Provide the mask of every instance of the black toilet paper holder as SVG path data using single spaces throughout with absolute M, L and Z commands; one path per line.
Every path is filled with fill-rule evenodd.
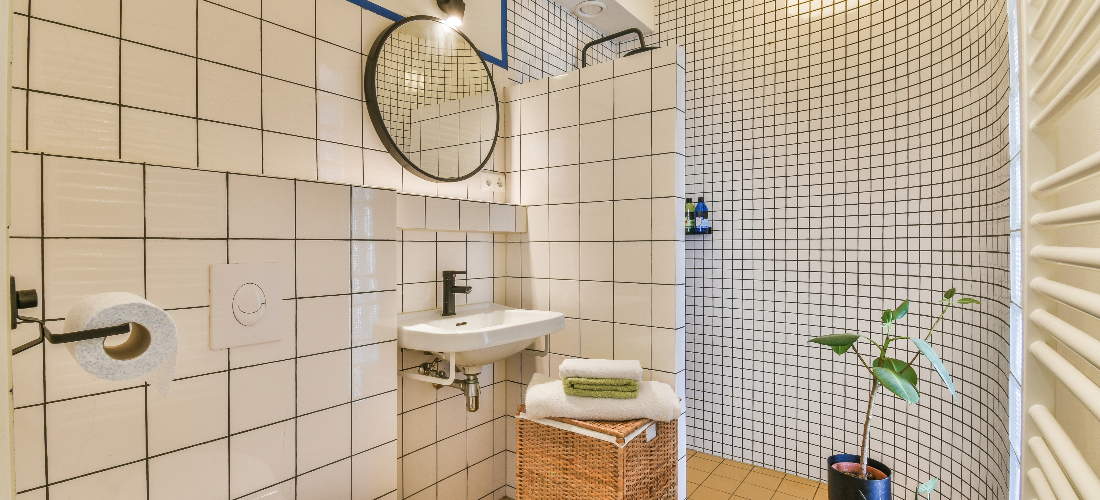
M 12 354 L 17 354 L 47 341 L 53 344 L 69 343 L 129 333 L 131 329 L 129 323 L 108 327 L 57 334 L 52 333 L 45 325 L 46 320 L 18 315 L 17 310 L 38 307 L 38 294 L 35 289 L 23 290 L 16 290 L 15 277 L 10 277 L 10 315 L 11 327 L 13 331 L 21 324 L 36 323 L 39 329 L 39 335 L 36 339 L 14 348 Z

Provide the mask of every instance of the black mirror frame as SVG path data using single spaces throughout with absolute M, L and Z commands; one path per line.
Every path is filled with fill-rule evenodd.
M 436 17 L 424 15 L 407 17 L 393 24 L 381 33 L 375 41 L 368 55 L 363 83 L 368 114 L 374 128 L 390 155 L 398 161 L 404 169 L 421 178 L 436 182 L 457 182 L 469 179 L 481 171 L 492 158 L 499 138 L 501 105 L 492 72 L 482 54 L 464 33 Z M 467 42 L 477 55 L 487 73 L 494 97 L 496 114 L 495 131 L 493 135 L 493 142 L 489 152 L 478 167 L 468 174 L 460 177 L 444 178 L 424 172 L 416 165 L 397 147 L 382 118 L 378 104 L 375 79 L 379 54 L 385 42 L 398 27 L 414 21 L 433 21 L 444 25 L 458 34 Z

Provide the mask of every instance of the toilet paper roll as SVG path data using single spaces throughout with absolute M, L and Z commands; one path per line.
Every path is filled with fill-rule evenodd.
M 137 295 L 123 292 L 112 292 L 90 296 L 78 302 L 70 310 L 64 323 L 64 332 L 69 333 L 84 330 L 109 327 L 127 323 L 131 323 L 131 331 L 125 342 L 106 348 L 104 337 L 65 344 L 80 366 L 91 375 L 106 380 L 119 381 L 143 378 L 162 395 L 166 395 L 174 375 L 178 345 L 178 336 L 175 323 L 167 312 Z

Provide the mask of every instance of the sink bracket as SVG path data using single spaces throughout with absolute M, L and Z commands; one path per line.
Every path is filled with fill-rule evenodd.
M 455 379 L 456 370 L 455 363 L 455 352 L 445 353 L 449 359 L 449 369 L 447 377 L 443 377 L 406 371 L 399 372 L 403 377 L 433 384 L 444 385 L 450 385 Z M 429 365 L 430 371 L 434 371 L 437 375 L 439 372 L 437 368 L 438 362 L 443 360 L 437 358 L 435 361 L 424 364 Z M 418 369 L 422 369 L 426 367 L 422 365 Z

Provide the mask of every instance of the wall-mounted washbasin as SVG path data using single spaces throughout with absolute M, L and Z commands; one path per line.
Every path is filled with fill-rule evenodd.
M 402 348 L 442 354 L 454 353 L 455 365 L 465 372 L 475 367 L 479 373 L 481 366 L 502 360 L 528 347 L 536 338 L 562 330 L 564 326 L 564 315 L 559 312 L 518 309 L 491 303 L 484 303 L 456 307 L 456 315 L 441 317 L 439 310 L 403 314 L 397 316 L 398 345 Z

